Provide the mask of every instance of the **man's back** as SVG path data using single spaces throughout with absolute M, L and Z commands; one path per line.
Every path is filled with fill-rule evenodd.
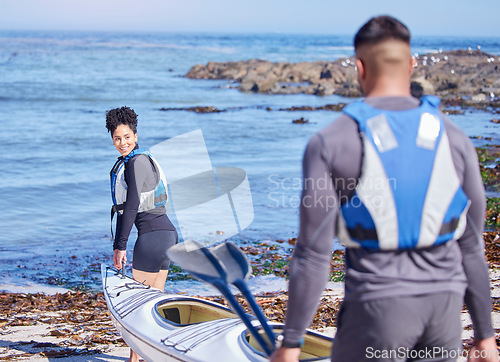
M 468 213 L 466 230 L 460 238 L 426 248 L 405 250 L 383 250 L 350 247 L 346 249 L 345 299 L 337 318 L 337 330 L 332 355 L 334 361 L 403 361 L 412 357 L 410 352 L 419 354 L 416 359 L 431 358 L 441 361 L 454 361 L 461 346 L 461 332 L 460 317 L 464 296 L 473 321 L 476 343 L 474 348 L 488 351 L 488 361 L 497 361 L 497 355 L 490 314 L 491 308 L 488 273 L 482 242 L 485 205 L 484 193 L 475 150 L 468 138 L 447 119 L 443 119 L 452 158 L 446 162 L 446 167 L 455 171 L 462 189 L 471 203 Z M 273 355 L 273 361 L 295 361 L 300 339 L 313 316 L 328 276 L 333 238 L 338 235 L 337 224 L 340 206 L 353 196 L 361 175 L 367 169 L 361 166 L 363 162 L 378 162 L 372 158 L 364 158 L 363 142 L 356 121 L 345 114 L 311 138 L 304 155 L 303 164 L 304 185 L 300 210 L 300 230 L 290 269 L 289 297 L 284 334 L 284 347 Z M 380 111 L 380 113 L 418 108 L 421 101 L 410 96 L 410 78 L 415 60 L 411 58 L 409 30 L 401 22 L 389 16 L 379 16 L 371 19 L 360 28 L 354 39 L 359 85 L 366 97 L 363 101 Z M 432 197 L 436 210 L 444 208 L 438 198 Z M 405 162 L 405 153 L 401 152 L 401 159 L 393 162 Z M 396 223 L 402 222 L 398 215 L 392 219 Z M 439 177 L 447 179 L 448 175 L 439 172 Z M 404 207 L 419 207 L 411 202 Z M 409 353 L 396 354 L 401 349 Z M 437 237 L 429 245 L 439 242 Z M 372 216 L 367 214 L 364 220 Z

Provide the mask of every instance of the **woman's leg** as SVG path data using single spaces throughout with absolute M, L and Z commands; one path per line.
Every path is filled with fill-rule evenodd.
M 126 361 L 129 362 L 139 362 L 141 358 L 140 357 L 138 354 L 131 349 L 130 350 L 130 356 L 128 360 Z
M 133 263 L 133 278 L 138 281 L 150 286 L 154 287 L 163 291 L 168 273 L 170 262 L 167 256 L 167 250 L 178 242 L 178 236 L 175 230 L 159 230 L 140 235 L 137 240 L 134 248 Z
M 158 273 L 153 273 L 141 271 L 140 270 L 132 269 L 133 279 L 155 288 L 159 289 L 163 291 L 164 285 L 168 274 L 168 270 L 162 270 Z M 141 358 L 137 353 L 130 349 L 130 356 L 127 362 L 139 362 Z M 161 281 L 163 279 L 163 283 L 160 287 Z
M 160 270 L 160 271 L 157 276 L 154 287 L 161 290 L 162 291 L 164 291 L 164 289 L 167 277 L 168 277 L 168 269 L 164 270 Z
M 163 291 L 168 274 L 168 270 L 160 270 L 160 272 L 154 273 L 133 269 L 133 279 L 140 282 Z
M 171 246 L 175 244 L 178 240 L 176 231 L 166 231 L 162 230 L 144 234 L 138 237 L 134 248 L 133 267 L 132 271 L 133 279 L 140 282 L 163 291 L 168 274 L 168 268 L 170 263 L 166 255 L 166 250 Z M 130 355 L 129 362 L 138 362 L 140 359 L 139 355 L 130 348 Z

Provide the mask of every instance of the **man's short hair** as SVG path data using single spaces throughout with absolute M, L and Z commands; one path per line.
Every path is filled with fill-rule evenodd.
M 354 44 L 355 50 L 364 44 L 373 45 L 388 40 L 399 40 L 404 42 L 410 44 L 410 32 L 406 26 L 398 20 L 390 16 L 378 16 L 372 18 L 359 29 L 354 38 Z

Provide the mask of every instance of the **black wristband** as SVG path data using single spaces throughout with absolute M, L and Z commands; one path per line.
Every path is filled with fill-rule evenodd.
M 304 339 L 302 339 L 298 342 L 290 342 L 285 339 L 282 343 L 281 346 L 281 347 L 288 348 L 300 348 L 302 347 L 304 343 Z

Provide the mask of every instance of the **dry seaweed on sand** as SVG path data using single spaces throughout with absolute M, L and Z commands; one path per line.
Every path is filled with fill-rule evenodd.
M 255 296 L 256 300 L 262 309 L 269 321 L 280 323 L 284 323 L 285 319 L 286 306 L 288 301 L 288 293 L 284 291 L 273 293 L 263 293 Z M 336 322 L 336 316 L 341 302 L 341 298 L 325 295 L 320 299 L 320 304 L 311 324 L 309 328 L 320 330 L 329 327 L 334 326 Z M 204 297 L 206 299 L 217 302 L 226 306 L 229 307 L 229 305 L 222 297 Z M 243 305 L 246 312 L 251 313 L 251 309 L 247 306 L 245 299 L 238 294 L 237 299 Z
M 0 352 L 0 360 L 20 359 L 35 356 L 57 358 L 100 353 L 109 349 L 110 345 L 125 346 L 124 342 L 112 323 L 104 300 L 103 293 L 92 293 L 70 292 L 55 295 L 14 293 L 0 292 L 0 334 L 8 335 L 27 327 L 34 328 L 40 327 L 44 332 L 43 336 L 52 342 L 42 342 L 31 340 L 11 342 L 5 345 L 6 350 Z
M 485 251 L 486 259 L 491 269 L 492 268 L 500 268 L 500 236 L 498 232 L 484 232 L 483 236 L 485 247 Z

